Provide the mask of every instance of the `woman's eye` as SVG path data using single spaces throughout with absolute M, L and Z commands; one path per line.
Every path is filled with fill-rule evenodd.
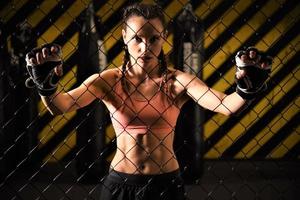
M 142 42 L 142 39 L 140 37 L 136 36 L 133 38 L 138 42 Z
M 150 43 L 153 43 L 157 41 L 158 39 L 159 41 L 159 37 L 153 37 L 150 39 Z

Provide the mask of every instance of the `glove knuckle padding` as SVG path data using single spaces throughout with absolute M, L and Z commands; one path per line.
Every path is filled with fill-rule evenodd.
M 255 52 L 256 54 L 260 54 L 259 50 L 254 47 L 249 47 L 246 49 L 246 53 L 249 55 L 251 51 Z
M 241 51 L 237 52 L 237 53 L 235 57 L 235 62 L 237 66 L 237 67 L 241 68 L 248 65 L 246 64 L 248 63 L 243 62 L 241 58 L 243 55 L 246 55 L 246 52 L 244 51 Z
M 252 90 L 254 91 L 260 88 L 263 83 L 267 80 L 268 76 L 268 72 L 265 70 L 261 69 L 256 66 L 247 66 L 242 70 L 245 70 L 246 75 L 242 78 L 237 80 L 239 87 L 245 89 Z
M 56 91 L 59 78 L 54 71 L 54 69 L 62 64 L 61 55 L 61 49 L 59 45 L 53 44 L 46 44 L 41 47 L 32 49 L 28 54 L 27 52 L 26 59 L 27 65 L 26 67 L 28 72 L 30 76 L 26 81 L 25 84 L 27 87 L 31 88 L 35 86 L 38 90 L 40 94 L 44 96 L 48 96 L 52 94 Z M 38 52 L 42 52 L 43 47 L 44 48 L 48 48 L 49 56 L 50 54 L 49 59 L 45 59 L 44 63 L 40 64 L 35 64 L 31 63 L 30 59 L 35 57 Z M 51 47 L 53 47 L 54 45 L 57 49 L 57 55 L 51 55 Z
M 262 92 L 266 89 L 266 85 L 265 83 L 268 78 L 271 71 L 272 58 L 264 53 L 263 52 L 259 52 L 256 48 L 252 47 L 250 47 L 245 51 L 240 51 L 236 54 L 235 58 L 237 69 L 238 70 L 244 70 L 245 74 L 242 78 L 236 79 L 237 89 L 238 94 L 244 98 L 245 99 L 253 99 L 256 95 L 261 93 Z M 253 60 L 248 57 L 248 61 L 242 61 L 241 56 L 245 55 L 249 56 L 250 50 L 251 51 L 255 51 L 256 55 L 256 56 Z M 263 63 L 267 63 L 267 67 L 263 68 L 261 64 Z

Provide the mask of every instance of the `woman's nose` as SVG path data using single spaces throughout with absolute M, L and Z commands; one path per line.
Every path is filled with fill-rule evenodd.
M 142 52 L 146 52 L 149 51 L 149 46 L 150 48 L 149 43 L 150 42 L 144 41 L 142 42 L 141 43 L 141 50 Z

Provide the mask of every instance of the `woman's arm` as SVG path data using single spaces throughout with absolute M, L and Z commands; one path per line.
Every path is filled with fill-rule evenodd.
M 43 102 L 47 108 L 53 115 L 60 114 L 73 111 L 83 107 L 89 104 L 97 98 L 102 99 L 107 93 L 111 87 L 109 81 L 111 82 L 114 79 L 112 78 L 113 73 L 110 69 L 99 74 L 95 74 L 86 79 L 80 86 L 70 91 L 65 93 L 60 91 L 50 96 L 40 96 Z
M 177 79 L 185 90 L 187 95 L 190 97 L 201 106 L 212 111 L 221 113 L 227 116 L 232 114 L 236 112 L 244 105 L 246 101 L 242 98 L 235 92 L 229 95 L 223 94 L 225 93 L 220 92 L 208 87 L 205 83 L 195 76 L 187 73 L 180 72 L 177 77 Z
M 195 76 L 185 73 L 179 73 L 178 77 L 178 81 L 181 81 L 182 87 L 191 98 L 203 107 L 213 111 L 221 113 L 225 115 L 230 115 L 238 111 L 246 102 L 246 100 L 250 101 L 254 99 L 265 91 L 267 87 L 266 83 L 265 83 L 268 78 L 271 71 L 272 58 L 265 53 L 260 51 L 253 47 L 250 47 L 245 50 L 240 51 L 236 54 L 235 58 L 237 69 L 235 76 L 237 86 L 235 92 L 229 95 L 223 93 L 215 90 L 207 86 L 199 79 Z

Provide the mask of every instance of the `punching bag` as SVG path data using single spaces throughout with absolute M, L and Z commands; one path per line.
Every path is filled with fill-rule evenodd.
M 98 182 L 99 179 L 107 173 L 107 165 L 106 160 L 101 153 L 105 146 L 105 130 L 110 121 L 108 112 L 104 104 L 97 99 L 89 105 L 77 111 L 77 116 L 79 120 L 79 125 L 77 131 L 77 143 L 78 155 L 76 158 L 76 165 L 78 176 L 80 177 L 79 181 L 86 182 Z M 81 28 L 79 36 L 78 53 L 78 60 L 77 81 L 78 85 L 91 75 L 96 73 L 100 73 L 106 66 L 106 54 L 101 37 L 101 33 L 99 29 L 99 24 L 96 28 L 96 22 L 100 23 L 96 18 L 92 2 L 90 4 L 81 20 Z
M 2 59 L 1 64 L 1 93 L 1 112 L 3 116 L 1 124 L 2 130 L 1 143 L 4 143 L 4 150 L 10 149 L 3 155 L 2 163 L 3 161 L 5 165 L 5 170 L 8 174 L 12 170 L 19 169 L 25 166 L 29 166 L 29 162 L 28 154 L 37 143 L 36 136 L 36 130 L 34 133 L 34 127 L 30 125 L 37 115 L 37 102 L 38 96 L 36 92 L 28 90 L 24 84 L 27 73 L 25 66 L 25 55 L 29 49 L 35 47 L 36 43 L 33 35 L 31 26 L 25 21 L 23 22 L 17 23 L 12 32 L 10 42 L 10 48 L 7 47 L 5 35 L 1 36 L 1 54 Z M 7 53 L 5 49 L 9 49 Z M 26 158 L 26 162 L 22 161 Z
M 4 102 L 4 99 L 6 95 L 6 81 L 4 77 L 4 76 L 6 69 L 7 62 L 8 52 L 6 41 L 6 39 L 3 34 L 4 30 L 4 25 L 0 19 L 0 46 L 1 44 L 0 53 L 0 102 Z M 6 150 L 7 146 L 5 145 L 5 141 L 4 128 L 2 128 L 0 130 L 0 154 L 4 156 L 4 151 Z M 7 173 L 6 164 L 4 159 L 0 159 L 0 181 L 4 180 L 4 178 Z M 5 110 L 4 103 L 0 103 L 0 127 L 4 127 L 5 121 Z
M 191 184 L 196 183 L 201 177 L 203 169 L 203 163 L 202 159 L 203 155 L 203 124 L 204 118 L 202 109 L 198 104 L 191 99 L 181 108 L 181 112 L 177 121 L 175 132 L 174 147 L 182 175 L 186 183 Z M 173 61 L 175 68 L 195 75 L 199 78 L 201 78 L 201 71 L 203 52 L 203 28 L 201 23 L 193 13 L 192 4 L 188 4 L 177 17 L 174 23 L 174 39 L 173 43 L 175 48 L 173 48 Z

